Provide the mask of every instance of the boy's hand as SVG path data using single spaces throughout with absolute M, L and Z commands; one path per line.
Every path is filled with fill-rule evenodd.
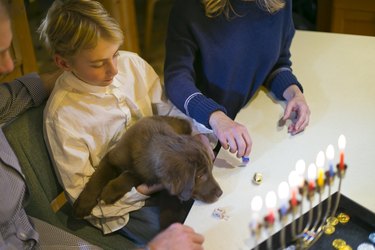
M 157 192 L 165 188 L 161 185 L 163 184 L 157 184 L 149 186 L 145 184 L 142 184 L 136 187 L 136 188 L 138 192 L 144 195 L 150 195 Z

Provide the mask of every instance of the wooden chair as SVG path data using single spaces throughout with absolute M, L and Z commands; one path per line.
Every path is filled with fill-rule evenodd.
M 12 44 L 10 50 L 10 51 L 14 60 L 14 64 L 15 66 L 14 71 L 6 75 L 0 79 L 0 82 L 10 81 L 19 76 L 32 72 L 36 72 L 38 69 L 33 45 L 27 17 L 26 11 L 23 0 L 11 0 L 11 13 L 13 36 Z

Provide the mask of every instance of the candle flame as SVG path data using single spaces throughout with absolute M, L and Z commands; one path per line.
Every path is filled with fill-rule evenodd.
M 274 208 L 276 206 L 277 196 L 276 198 L 276 193 L 273 191 L 269 191 L 266 195 L 265 201 L 266 205 L 267 208 L 270 209 Z
M 334 156 L 334 148 L 332 144 L 331 144 L 327 146 L 326 152 L 326 156 L 328 160 L 333 160 Z
M 284 181 L 280 183 L 278 187 L 278 195 L 280 200 L 283 200 L 288 198 L 289 196 L 289 186 L 287 182 Z
M 308 178 L 311 182 L 312 181 L 316 180 L 317 176 L 317 169 L 315 164 L 313 163 L 311 163 L 308 168 Z
M 288 177 L 288 181 L 291 188 L 293 188 L 297 187 L 299 183 L 298 182 L 298 176 L 297 171 L 293 170 L 294 171 L 291 171 Z
M 257 195 L 258 196 L 254 196 L 251 202 L 251 207 L 254 212 L 258 212 L 262 209 L 263 203 L 263 201 L 261 197 Z
M 320 151 L 317 156 L 316 161 L 316 165 L 318 168 L 322 168 L 324 165 L 325 160 L 325 156 L 323 151 Z
M 345 136 L 341 134 L 339 137 L 338 142 L 338 146 L 341 151 L 343 151 L 345 149 L 346 145 L 346 140 Z
M 306 166 L 305 161 L 302 159 L 301 159 L 297 161 L 296 164 L 296 170 L 298 174 L 303 176 L 305 172 Z

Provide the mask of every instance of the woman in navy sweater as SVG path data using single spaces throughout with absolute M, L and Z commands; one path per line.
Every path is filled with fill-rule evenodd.
M 290 119 L 292 111 L 297 113 L 297 119 L 288 128 L 288 132 L 294 135 L 304 130 L 309 121 L 310 110 L 305 100 L 302 87 L 292 72 L 290 57 L 290 46 L 295 32 L 292 16 L 291 0 L 176 0 L 170 15 L 166 45 L 165 78 L 165 85 L 167 96 L 178 108 L 199 122 L 213 129 L 223 148 L 228 149 L 233 153 L 237 153 L 237 157 L 246 156 L 250 154 L 252 143 L 250 136 L 245 126 L 234 121 L 236 115 L 240 110 L 254 95 L 263 84 L 276 98 L 287 101 L 283 119 Z

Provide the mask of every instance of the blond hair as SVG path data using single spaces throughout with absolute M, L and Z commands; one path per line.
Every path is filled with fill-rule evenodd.
M 231 5 L 230 0 L 202 0 L 203 5 L 205 10 L 206 16 L 211 17 L 215 17 L 220 15 L 223 14 L 228 18 L 230 17 L 231 13 L 235 14 L 237 17 L 237 14 Z M 252 0 L 254 1 L 263 9 L 269 12 L 270 13 L 274 13 L 281 9 L 285 6 L 285 2 L 282 0 Z M 247 0 L 242 0 L 245 1 Z
M 38 29 L 40 34 L 40 38 L 52 55 L 57 54 L 67 57 L 73 56 L 78 52 L 84 49 L 88 49 L 96 47 L 99 38 L 103 38 L 107 40 L 121 44 L 124 38 L 122 31 L 117 22 L 113 19 L 99 2 L 88 0 L 56 0 L 49 9 L 45 18 Z

